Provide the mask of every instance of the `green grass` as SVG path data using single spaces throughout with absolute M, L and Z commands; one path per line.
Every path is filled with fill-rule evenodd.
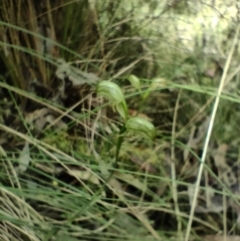
M 13 15 L 7 8 L 13 9 L 15 1 L 3 1 L 1 7 L 3 11 L 0 23 L 2 29 L 8 30 L 8 41 L 1 36 L 0 45 L 2 52 L 8 48 L 10 55 L 1 57 L 0 108 L 0 200 L 1 204 L 0 219 L 0 240 L 44 241 L 57 240 L 113 240 L 117 241 L 134 240 L 150 241 L 161 240 L 197 240 L 208 234 L 239 234 L 235 216 L 230 219 L 226 212 L 214 214 L 192 214 L 190 210 L 187 189 L 193 186 L 198 174 L 198 189 L 204 199 L 209 188 L 203 180 L 200 184 L 201 176 L 218 186 L 215 191 L 219 195 L 228 197 L 239 206 L 238 198 L 226 184 L 216 170 L 217 161 L 212 159 L 221 144 L 227 144 L 229 149 L 225 156 L 226 162 L 231 161 L 234 167 L 238 165 L 239 140 L 238 107 L 240 100 L 238 90 L 238 74 L 234 63 L 238 57 L 237 53 L 232 54 L 233 39 L 226 49 L 231 64 L 227 73 L 227 65 L 213 77 L 206 76 L 205 72 L 213 67 L 212 56 L 203 56 L 198 49 L 193 53 L 187 52 L 181 45 L 164 36 L 159 37 L 161 41 L 156 42 L 156 32 L 139 27 L 130 15 L 120 17 L 119 12 L 120 3 L 101 5 L 97 8 L 89 7 L 89 1 L 62 1 L 56 2 L 46 1 L 44 9 L 40 10 L 28 2 Z M 58 102 L 48 98 L 41 98 L 40 94 L 45 94 L 46 89 L 33 93 L 32 89 L 33 79 L 37 79 L 44 88 L 51 87 L 54 95 L 58 88 L 55 75 L 59 56 L 75 64 L 79 70 L 96 73 L 102 80 L 109 80 L 118 84 L 125 95 L 130 115 L 138 114 L 151 120 L 157 130 L 155 140 L 150 140 L 132 132 L 119 133 L 124 125 L 124 121 L 110 103 L 96 96 L 96 86 L 92 85 L 85 88 L 72 88 L 66 90 L 66 98 Z M 42 108 L 49 108 L 48 115 L 52 118 L 40 132 L 34 124 L 26 122 L 26 117 Z M 37 20 L 46 21 L 52 29 L 56 39 L 37 33 L 34 28 Z M 54 46 L 54 54 L 36 52 L 36 40 L 51 41 Z M 23 172 L 17 171 L 25 142 L 29 143 L 29 151 L 24 160 L 31 158 Z M 140 80 L 140 89 L 136 90 L 127 79 L 130 74 L 134 74 Z M 66 124 L 68 130 L 58 128 L 50 123 L 58 117 Z M 218 104 L 216 94 L 219 89 L 220 79 L 228 84 L 219 92 L 220 100 Z M 202 125 L 208 116 L 212 122 L 212 128 L 208 129 Z M 216 115 L 211 113 L 215 104 L 218 108 Z M 200 138 L 193 146 L 194 138 Z M 202 173 L 199 165 L 204 163 Z M 148 33 L 148 39 L 144 34 Z

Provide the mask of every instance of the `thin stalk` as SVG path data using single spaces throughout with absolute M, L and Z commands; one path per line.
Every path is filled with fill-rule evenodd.
M 197 201 L 199 191 L 200 187 L 200 183 L 205 163 L 207 152 L 214 123 L 216 115 L 220 100 L 221 95 L 227 75 L 231 61 L 235 47 L 237 43 L 239 34 L 240 25 L 238 25 L 235 37 L 225 65 L 223 74 L 220 83 L 217 93 L 213 108 L 209 125 L 204 145 L 202 156 L 201 158 L 199 170 L 196 183 L 196 188 L 194 194 L 191 210 L 185 237 L 185 241 L 188 241 L 190 236 L 192 224 L 193 219 Z

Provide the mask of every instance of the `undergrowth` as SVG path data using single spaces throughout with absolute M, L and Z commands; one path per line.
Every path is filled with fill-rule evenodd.
M 120 2 L 93 5 L 94 1 L 41 0 L 36 6 L 35 1 L 5 1 L 1 3 L 1 24 L 0 121 L 0 161 L 0 197 L 1 207 L 0 240 L 45 240 L 97 240 L 145 240 L 187 240 L 190 233 L 190 240 L 209 240 L 207 235 L 223 234 L 230 235 L 239 233 L 238 221 L 239 209 L 237 196 L 238 190 L 239 129 L 238 118 L 240 101 L 238 91 L 239 82 L 236 62 L 239 53 L 229 54 L 233 41 L 227 46 L 224 60 L 211 54 L 207 55 L 197 46 L 194 52 L 185 50 L 182 44 L 146 28 L 154 19 L 149 19 L 141 25 L 134 21 L 134 15 L 125 15 Z M 220 81 L 227 67 L 227 57 L 232 62 L 224 79 L 225 83 L 212 130 L 209 130 L 209 123 L 213 120 L 212 111 Z M 196 178 L 204 161 L 204 169 L 199 184 L 199 194 L 195 214 L 191 213 L 194 197 Z M 166 9 L 162 4 L 161 18 L 169 13 L 190 14 L 182 2 L 177 9 Z M 207 147 L 203 147 L 207 133 L 211 136 Z M 117 94 L 125 97 L 120 101 L 116 100 Z M 107 89 L 99 90 L 102 84 Z M 108 88 L 108 83 L 114 83 Z

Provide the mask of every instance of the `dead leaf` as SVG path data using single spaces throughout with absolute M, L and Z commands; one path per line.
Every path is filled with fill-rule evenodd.
M 54 34 L 54 30 L 53 32 L 50 27 L 49 27 L 44 24 L 39 24 L 36 28 L 36 32 L 41 35 L 49 39 L 43 39 L 36 37 L 36 48 L 38 52 L 44 54 L 44 53 L 47 54 L 53 55 L 55 46 L 54 45 L 53 41 L 55 40 Z
M 209 186 L 206 188 L 205 195 L 200 198 L 205 200 L 205 204 L 204 206 L 199 204 L 197 200 L 195 211 L 197 213 L 207 213 L 212 212 L 210 213 L 216 212 L 214 213 L 219 213 L 228 207 L 224 207 L 223 204 L 223 199 L 221 195 L 216 195 L 215 190 L 215 189 Z M 189 205 L 192 206 L 193 204 L 193 200 L 196 187 L 195 185 L 189 185 L 188 188 Z M 198 196 L 199 197 L 200 197 L 199 193 Z
M 188 142 L 185 149 L 184 150 L 184 161 L 188 161 L 187 160 L 189 156 L 190 150 L 196 148 L 198 144 L 202 141 L 204 137 L 206 132 L 209 125 L 210 118 L 208 116 L 204 121 L 198 128 L 198 131 L 196 127 L 197 126 L 194 126 L 192 127 L 188 141 Z M 197 130 L 197 136 L 194 136 L 196 131 Z
M 99 162 L 99 168 L 101 172 L 101 174 L 105 177 L 111 176 L 110 175 L 109 169 L 112 167 L 104 161 L 100 159 Z
M 226 163 L 226 158 L 225 158 L 228 147 L 228 145 L 224 143 L 220 145 L 217 150 L 213 155 L 214 161 L 215 164 L 218 169 L 218 175 L 221 180 L 229 187 L 237 182 L 237 179 L 232 171 L 231 167 Z
M 40 118 L 36 120 L 34 125 L 36 128 L 36 129 L 40 131 L 44 129 L 44 127 L 47 122 L 47 121 L 46 117 L 40 117 Z
M 128 184 L 133 186 L 144 192 L 146 192 L 147 187 L 146 186 L 145 184 L 138 179 L 133 176 L 134 175 L 119 172 L 115 172 L 114 174 L 114 178 L 115 176 L 116 178 L 121 180 Z
M 68 170 L 68 172 L 67 173 L 72 176 L 78 179 L 85 180 L 86 180 L 96 185 L 100 185 L 100 182 L 97 176 L 92 174 L 90 171 L 86 170 L 82 170 L 72 169 L 73 170 Z M 106 194 L 104 190 L 101 193 L 102 197 L 106 197 Z
M 67 124 L 65 123 L 61 120 L 57 120 L 57 118 L 56 118 L 52 115 L 48 115 L 46 118 L 46 122 L 50 124 L 52 127 L 52 125 L 56 127 L 57 129 L 62 130 L 67 130 L 68 128 Z
M 29 144 L 30 143 L 26 142 L 23 149 L 20 154 L 19 158 L 18 159 L 19 166 L 17 167 L 17 171 L 24 172 L 26 171 L 28 167 L 31 160 L 30 153 Z
M 206 134 L 207 130 L 209 126 L 210 121 L 210 117 L 208 115 L 205 120 L 203 122 L 198 128 L 198 132 L 197 135 L 198 133 L 197 137 L 193 138 L 195 139 L 195 143 L 199 143 L 202 139 L 203 141 L 203 139 Z
M 57 120 L 58 119 L 54 117 L 51 110 L 47 108 L 41 108 L 43 109 L 39 109 L 31 113 L 28 113 L 25 117 L 25 121 L 29 124 L 34 125 L 37 130 L 39 131 L 43 130 L 43 129 L 47 123 L 54 125 L 57 129 L 66 130 L 68 127 L 66 123 L 65 123 L 61 120 Z M 55 121 L 57 119 L 56 123 L 54 123 Z
M 213 69 L 208 69 L 205 71 L 205 75 L 208 77 L 214 78 L 216 72 L 216 68 L 211 68 Z
M 83 170 L 71 170 L 67 172 L 69 173 L 68 174 L 74 177 L 77 177 L 82 180 L 87 180 L 94 184 L 99 185 L 100 185 L 100 181 L 99 180 L 96 176 L 92 175 L 92 173 L 86 170 L 82 171 Z
M 111 185 L 114 189 L 118 191 L 122 191 L 123 190 L 122 185 L 116 178 L 112 177 L 109 181 L 109 185 Z
M 79 86 L 85 84 L 93 84 L 97 83 L 99 79 L 95 74 L 91 73 L 87 73 L 82 71 L 78 69 L 73 67 L 63 59 L 58 59 L 57 64 L 58 62 L 58 67 L 55 73 L 56 76 L 60 79 L 64 81 L 66 79 L 67 79 L 71 82 L 74 87 Z
M 25 117 L 26 124 L 27 123 L 33 125 L 35 124 L 36 129 L 40 131 L 43 129 L 46 123 L 46 119 L 45 116 L 50 113 L 50 109 L 46 108 L 41 108 L 43 109 L 39 109 L 31 113 L 28 113 Z
M 226 152 L 228 148 L 228 145 L 224 143 L 220 145 L 217 150 L 214 154 L 213 157 L 214 157 L 215 165 L 220 168 L 225 168 L 226 166 L 226 162 L 225 158 Z
M 150 163 L 143 160 L 137 155 L 133 154 L 130 153 L 129 156 L 132 162 L 136 164 L 149 173 L 154 174 L 158 173 L 157 172 L 157 169 Z
M 194 135 L 196 128 L 196 126 L 193 126 L 191 129 L 190 135 L 187 143 L 185 148 L 184 149 L 183 155 L 185 163 L 188 159 L 189 155 L 191 149 L 196 147 L 196 144 L 194 140 Z

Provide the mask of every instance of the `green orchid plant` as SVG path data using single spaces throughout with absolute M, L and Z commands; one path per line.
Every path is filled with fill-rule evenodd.
M 129 117 L 128 112 L 128 106 L 125 100 L 125 96 L 120 87 L 116 84 L 112 82 L 108 81 L 100 81 L 97 86 L 97 94 L 107 100 L 112 107 L 112 108 L 116 110 L 123 119 L 122 127 L 120 131 L 119 136 L 117 143 L 116 153 L 115 158 L 115 165 L 117 165 L 119 154 L 124 138 L 124 134 L 127 132 L 132 132 L 136 134 L 139 134 L 144 137 L 153 140 L 156 134 L 156 130 L 153 124 L 147 120 L 142 118 L 138 116 L 133 117 Z M 138 78 L 132 75 L 129 79 L 130 83 L 132 84 L 134 88 L 140 90 L 140 82 Z

